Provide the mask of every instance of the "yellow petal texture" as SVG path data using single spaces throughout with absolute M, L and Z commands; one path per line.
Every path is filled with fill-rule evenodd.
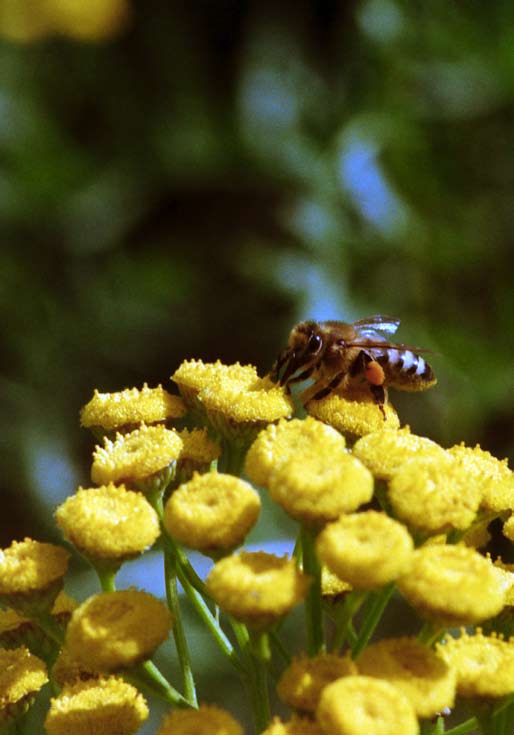
M 175 709 L 165 716 L 156 735 L 243 735 L 243 729 L 230 713 L 223 709 L 214 705 L 207 705 L 203 704 L 197 709 Z
M 45 723 L 45 728 L 48 735 L 101 735 L 105 733 L 111 735 L 131 735 L 137 732 L 148 716 L 149 712 L 145 699 L 132 685 L 115 676 L 98 680 L 80 681 L 64 686 L 59 696 L 52 699 Z
M 258 485 L 267 486 L 272 472 L 278 470 L 285 461 L 309 454 L 315 455 L 318 451 L 323 451 L 326 455 L 331 454 L 335 457 L 345 452 L 345 440 L 336 430 L 313 418 L 308 417 L 304 420 L 294 419 L 289 421 L 283 420 L 269 426 L 260 432 L 248 451 L 245 462 L 245 472 L 251 481 Z
M 111 592 L 104 592 L 91 597 L 75 610 L 67 627 L 66 644 L 70 655 L 87 669 L 113 670 L 134 664 L 150 657 L 154 651 L 167 637 L 171 626 L 171 616 L 166 606 L 151 594 L 136 589 Z
M 341 579 L 326 567 L 326 565 L 322 565 L 321 582 L 321 590 L 323 598 L 336 598 L 340 595 L 345 593 L 351 591 L 352 587 L 349 583 Z
M 165 507 L 164 523 L 168 532 L 182 543 L 191 548 L 204 551 L 215 550 L 231 550 L 240 545 L 257 520 L 261 505 L 259 494 L 247 482 L 228 474 L 210 472 L 202 475 L 196 473 L 192 480 L 182 485 L 172 494 Z
M 38 691 L 48 680 L 45 664 L 37 657 L 31 654 L 27 648 L 22 647 L 9 650 L 0 649 L 0 723 L 7 707 L 15 704 L 28 695 Z
M 300 717 L 294 714 L 288 722 L 284 722 L 277 717 L 274 718 L 269 725 L 260 735 L 323 735 L 323 731 L 317 722 L 307 717 Z
M 105 438 L 103 447 L 97 446 L 93 454 L 93 462 L 91 470 L 91 477 L 94 482 L 100 485 L 104 484 L 143 480 L 165 468 L 177 460 L 180 455 L 183 444 L 177 432 L 167 429 L 163 426 L 143 426 L 125 435 L 117 434 L 115 441 Z
M 83 553 L 91 558 L 114 559 L 123 559 L 139 554 L 154 543 L 160 534 L 159 521 L 157 514 L 142 494 L 126 489 L 124 485 L 116 486 L 112 484 L 87 489 L 79 488 L 76 494 L 68 498 L 56 511 L 55 516 L 57 524 L 62 530 L 66 539 L 72 543 Z
M 447 456 L 410 459 L 395 473 L 389 484 L 388 496 L 394 511 L 395 516 L 417 530 L 431 534 L 435 534 L 453 529 L 465 530 L 473 523 L 482 497 L 480 485 L 472 481 L 463 462 Z
M 317 712 L 317 719 L 326 735 L 418 735 L 419 727 L 413 706 L 405 695 L 391 683 L 370 677 L 358 675 L 342 678 L 330 684 L 323 690 Z
M 318 401 L 312 400 L 307 403 L 306 410 L 312 416 L 332 426 L 344 435 L 349 441 L 353 441 L 369 433 L 386 429 L 397 430 L 400 426 L 399 417 L 392 405 L 387 403 L 383 406 L 385 417 L 378 405 L 368 398 L 370 390 L 366 389 L 366 397 L 360 400 L 353 397 L 348 397 L 333 393 Z
M 451 666 L 457 671 L 457 693 L 463 697 L 489 697 L 494 698 L 501 697 L 514 692 L 514 639 L 506 640 L 493 635 L 485 636 L 478 627 L 476 634 L 468 635 L 463 629 L 459 638 L 447 638 L 437 646 L 438 654 Z
M 96 669 L 91 666 L 87 667 L 82 663 L 78 662 L 69 652 L 68 648 L 64 645 L 51 669 L 52 677 L 61 687 L 67 684 L 73 683 L 79 680 L 84 681 L 91 679 L 97 679 L 103 675 L 107 675 L 109 671 Z
M 443 545 L 426 545 L 413 552 L 411 568 L 408 574 L 398 580 L 398 587 L 402 593 L 421 616 L 443 626 L 451 626 L 476 623 L 494 616 L 502 610 L 506 601 L 506 583 L 497 572 L 489 560 L 473 549 L 463 546 Z
M 456 688 L 456 673 L 454 668 L 450 666 L 430 648 L 423 645 L 414 638 L 402 637 L 382 640 L 367 647 L 358 657 L 357 664 L 360 674 L 386 680 L 393 684 L 405 694 L 414 707 L 418 717 L 430 718 L 447 708 L 453 708 Z
M 236 423 L 256 422 L 263 425 L 292 415 L 294 408 L 292 400 L 283 387 L 277 385 L 266 378 L 259 378 L 248 386 L 242 388 L 239 384 L 233 385 L 226 382 L 219 386 L 206 388 L 200 392 L 199 399 L 206 408 L 210 421 L 218 428 L 219 419 L 222 417 Z
M 386 429 L 368 434 L 357 441 L 353 448 L 353 452 L 371 471 L 377 479 L 390 480 L 395 473 L 407 460 L 424 455 L 445 457 L 445 450 L 431 440 L 411 433 L 409 428 L 405 427 L 397 431 Z
M 134 388 L 114 393 L 101 393 L 95 389 L 93 397 L 82 409 L 80 415 L 81 425 L 85 427 L 101 427 L 106 430 L 114 430 L 129 425 L 144 423 L 151 424 L 181 417 L 186 413 L 185 404 L 181 398 L 168 392 L 160 385 L 155 388 L 151 388 L 145 383 L 141 390 Z
M 281 700 L 292 708 L 304 712 L 315 713 L 322 690 L 330 683 L 344 676 L 357 674 L 357 666 L 350 658 L 331 654 L 324 653 L 311 658 L 304 656 L 295 658 L 283 673 L 277 685 L 277 692 Z
M 294 560 L 262 552 L 242 552 L 223 559 L 215 564 L 207 579 L 207 589 L 221 609 L 238 619 L 258 627 L 265 627 L 284 615 L 304 598 L 310 584 L 310 578 L 299 570 Z
M 395 580 L 409 569 L 414 547 L 412 539 L 405 527 L 385 514 L 377 511 L 367 511 L 340 517 L 338 521 L 328 524 L 319 536 L 316 545 L 319 558 L 336 575 L 349 583 L 356 589 L 374 589 Z
M 252 365 L 242 365 L 238 363 L 225 365 L 218 360 L 214 363 L 205 363 L 201 360 L 184 360 L 172 377 L 182 393 L 183 388 L 197 393 L 206 388 L 215 388 L 223 384 L 239 385 L 240 389 L 248 387 L 258 379 L 257 369 Z
M 499 512 L 514 508 L 514 474 L 509 468 L 506 460 L 499 460 L 488 452 L 481 449 L 478 445 L 473 448 L 461 444 L 450 448 L 448 453 L 461 461 L 465 467 L 469 476 L 473 477 L 473 481 L 480 485 L 482 497 L 481 505 L 487 512 Z
M 32 592 L 45 589 L 57 580 L 62 579 L 67 569 L 70 554 L 64 548 L 51 544 L 39 542 L 29 538 L 21 542 L 14 541 L 7 549 L 0 550 L 0 594 L 11 594 Z
M 179 461 L 189 461 L 201 465 L 205 465 L 209 464 L 220 456 L 221 452 L 221 446 L 210 438 L 208 432 L 204 427 L 200 429 L 184 430 L 177 432 L 183 443 Z

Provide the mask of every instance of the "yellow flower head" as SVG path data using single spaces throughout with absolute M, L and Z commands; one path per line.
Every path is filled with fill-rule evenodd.
M 56 510 L 55 517 L 58 525 L 63 531 L 65 538 L 75 545 L 82 553 L 92 559 L 109 559 L 122 561 L 139 554 L 154 543 L 160 534 L 159 521 L 157 514 L 142 494 L 128 490 L 122 485 L 117 486 L 110 484 L 88 489 L 79 488 L 76 494 L 70 497 Z
M 74 659 L 65 645 L 60 652 L 52 667 L 52 677 L 61 687 L 67 684 L 73 683 L 79 680 L 84 681 L 91 679 L 97 679 L 104 675 L 108 675 L 107 671 L 94 670 L 91 666 L 87 667 L 82 663 Z
M 93 735 L 103 733 L 111 735 L 131 735 L 137 732 L 148 716 L 149 712 L 145 699 L 132 685 L 119 678 L 113 676 L 97 680 L 81 681 L 66 685 L 58 696 L 52 699 L 45 723 L 45 729 L 48 735 Z
M 150 657 L 154 651 L 167 637 L 171 624 L 171 616 L 165 605 L 152 595 L 139 590 L 125 590 L 98 594 L 91 597 L 75 610 L 68 625 L 66 637 L 66 645 L 71 656 L 88 669 L 113 670 L 133 665 Z
M 478 445 L 473 448 L 460 444 L 448 449 L 449 454 L 461 461 L 468 474 L 480 488 L 482 497 L 481 504 L 482 508 L 489 512 L 499 512 L 514 508 L 514 474 L 509 468 L 506 460 L 500 461 L 488 452 L 481 449 Z
M 423 645 L 414 638 L 403 637 L 383 640 L 368 646 L 360 655 L 357 662 L 359 673 L 389 681 L 404 693 L 412 704 L 418 717 L 431 718 L 448 707 L 452 708 L 454 704 L 456 685 L 456 673 L 454 668 L 450 666 L 430 648 Z
M 25 646 L 10 650 L 0 650 L 0 727 L 6 724 L 23 712 L 24 708 L 31 703 L 32 698 L 48 680 L 45 664 L 38 658 L 30 653 Z
M 405 695 L 396 687 L 387 681 L 361 675 L 344 677 L 330 684 L 323 690 L 317 712 L 317 719 L 326 735 L 400 735 L 418 735 L 419 731 L 418 721 L 413 706 Z
M 220 560 L 215 564 L 207 579 L 207 589 L 220 608 L 238 619 L 260 628 L 268 626 L 284 615 L 304 598 L 310 585 L 310 578 L 299 570 L 294 560 L 262 552 L 243 552 Z
M 321 572 L 321 592 L 324 599 L 335 600 L 342 595 L 352 590 L 351 584 L 341 579 L 331 571 L 323 564 Z
M 188 406 L 195 407 L 195 401 L 199 393 L 206 388 L 214 388 L 224 385 L 238 386 L 241 391 L 249 387 L 259 378 L 255 366 L 237 363 L 230 365 L 225 365 L 218 360 L 214 363 L 205 363 L 201 360 L 184 360 L 171 378 L 178 386 L 180 392 Z
M 208 471 L 212 462 L 219 458 L 221 451 L 221 446 L 210 438 L 206 428 L 196 428 L 191 430 L 185 429 L 178 432 L 183 444 L 179 459 L 178 459 L 174 483 L 177 486 L 182 483 L 187 482 L 193 476 L 194 472 L 204 472 Z
M 501 557 L 498 557 L 494 562 L 493 566 L 498 571 L 499 571 L 505 583 L 506 589 L 506 606 L 510 607 L 514 607 L 514 564 L 504 563 Z
M 503 528 L 503 533 L 509 540 L 514 541 L 514 515 L 511 515 L 508 520 L 504 523 Z
M 294 659 L 282 675 L 277 685 L 277 692 L 281 700 L 292 708 L 304 712 L 314 713 L 318 705 L 322 690 L 330 683 L 344 676 L 357 674 L 357 665 L 348 657 L 344 657 L 332 654 L 323 653 L 311 658 L 304 656 Z
M 318 723 L 308 717 L 301 717 L 294 714 L 288 722 L 283 722 L 277 717 L 274 718 L 266 729 L 260 735 L 325 735 Z
M 94 460 L 92 465 L 91 474 L 92 481 L 100 485 L 114 483 L 145 480 L 174 464 L 180 455 L 183 444 L 177 432 L 167 429 L 163 426 L 143 426 L 125 435 L 117 434 L 115 441 L 105 438 L 103 447 L 97 446 L 93 456 Z
M 202 475 L 196 473 L 192 480 L 182 485 L 172 494 L 165 507 L 164 523 L 168 532 L 186 546 L 212 554 L 222 551 L 230 551 L 240 545 L 257 520 L 261 505 L 259 494 L 246 482 L 232 475 L 210 472 Z
M 308 417 L 304 420 L 294 419 L 289 421 L 281 420 L 276 424 L 272 424 L 260 432 L 247 453 L 245 464 L 245 473 L 253 483 L 263 486 L 268 485 L 271 474 L 279 468 L 285 462 L 296 457 L 301 457 L 307 454 L 314 455 L 321 451 L 335 456 L 345 453 L 345 440 L 336 430 L 313 418 Z
M 477 697 L 498 698 L 514 692 L 514 639 L 505 640 L 495 635 L 485 636 L 479 627 L 473 635 L 469 635 L 462 628 L 460 638 L 447 637 L 442 643 L 437 645 L 437 653 L 457 672 L 457 694 L 463 697 Z
M 80 415 L 81 425 L 87 428 L 99 427 L 107 431 L 111 431 L 144 423 L 148 424 L 161 423 L 169 419 L 181 418 L 186 412 L 185 404 L 181 398 L 166 391 L 160 385 L 155 388 L 151 388 L 145 383 L 141 390 L 134 388 L 114 393 L 101 393 L 95 390 L 93 397 L 82 409 Z
M 175 709 L 168 713 L 164 718 L 156 735 L 243 735 L 243 729 L 230 713 L 223 709 L 214 705 L 203 704 L 197 709 Z
M 21 542 L 14 541 L 7 549 L 0 550 L 0 596 L 6 606 L 11 607 L 23 614 L 27 612 L 35 612 L 37 608 L 50 610 L 62 586 L 63 578 L 66 572 L 70 555 L 64 548 L 51 544 L 43 543 L 27 538 Z
M 398 469 L 408 460 L 422 455 L 445 457 L 445 450 L 430 439 L 410 433 L 409 426 L 397 431 L 386 429 L 368 434 L 357 441 L 353 448 L 353 452 L 371 471 L 377 479 L 390 480 Z
M 341 395 L 334 393 L 320 400 L 312 400 L 307 403 L 306 410 L 312 416 L 332 426 L 344 435 L 350 443 L 367 434 L 385 429 L 397 430 L 400 426 L 399 418 L 393 406 L 389 403 L 383 404 L 384 414 L 379 406 L 370 397 L 369 389 L 365 388 L 365 395 Z
M 473 549 L 463 546 L 441 545 L 426 545 L 413 552 L 410 571 L 398 581 L 398 587 L 402 593 L 421 616 L 447 627 L 464 624 L 473 624 L 494 616 L 504 607 L 506 599 L 506 583 L 497 572 L 489 560 Z
M 317 541 L 317 550 L 320 560 L 339 577 L 347 581 L 356 589 L 373 589 L 395 580 L 409 569 L 413 552 L 413 541 L 405 527 L 385 514 L 372 510 L 340 517 L 338 521 L 328 524 L 320 534 Z
M 388 496 L 396 516 L 410 526 L 420 531 L 430 534 L 446 532 L 453 528 L 461 530 L 467 529 L 475 518 L 482 496 L 480 487 L 471 481 L 463 462 L 448 456 L 434 457 L 422 457 L 408 460 L 398 470 L 390 481 Z

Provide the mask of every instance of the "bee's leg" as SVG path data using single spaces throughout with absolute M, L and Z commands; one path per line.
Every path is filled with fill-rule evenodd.
M 313 395 L 313 400 L 319 400 L 325 397 L 335 390 L 342 381 L 346 374 L 346 371 L 340 371 L 331 379 L 327 386 L 326 386 Z
M 387 391 L 384 385 L 377 385 L 370 383 L 369 386 L 374 399 L 375 403 L 377 403 L 383 415 L 384 420 L 386 420 L 386 416 L 385 412 L 384 405 L 387 400 Z
M 277 383 L 279 379 L 279 374 L 281 370 L 284 365 L 292 355 L 292 350 L 288 347 L 281 351 L 271 369 L 269 374 L 272 381 Z
M 355 377 L 365 373 L 368 363 L 374 359 L 362 349 L 358 354 L 351 365 L 349 371 L 350 377 Z
M 288 380 L 288 385 L 305 380 L 310 377 L 314 370 L 315 366 L 310 366 L 312 367 L 308 368 L 304 371 L 298 375 Z

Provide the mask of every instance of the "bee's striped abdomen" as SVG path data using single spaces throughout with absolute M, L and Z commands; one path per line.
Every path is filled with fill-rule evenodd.
M 376 361 L 383 367 L 386 377 L 386 383 L 392 387 L 404 390 L 423 390 L 433 385 L 436 381 L 434 373 L 430 365 L 419 355 L 409 349 L 393 348 L 386 348 L 375 356 Z

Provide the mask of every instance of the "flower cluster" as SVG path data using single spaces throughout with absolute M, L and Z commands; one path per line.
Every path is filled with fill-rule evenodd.
M 170 705 L 155 735 L 242 735 L 243 727 L 220 701 L 205 701 L 197 686 L 182 609 L 185 598 L 228 664 L 246 686 L 255 735 L 463 735 L 480 729 L 486 735 L 509 735 L 514 712 L 514 567 L 483 552 L 490 522 L 500 519 L 506 539 L 514 542 L 514 475 L 507 465 L 479 447 L 456 446 L 446 449 L 403 426 L 389 403 L 382 409 L 358 391 L 308 401 L 306 418 L 297 417 L 291 395 L 251 366 L 186 360 L 172 376 L 180 395 L 147 385 L 110 394 L 96 392 L 81 412 L 81 423 L 97 436 L 91 468 L 91 487 L 80 487 L 54 511 L 65 540 L 89 562 L 97 572 L 101 590 L 77 604 L 61 591 L 70 553 L 62 547 L 25 538 L 0 552 L 0 601 L 7 609 L 0 614 L 0 726 L 20 725 L 39 690 L 49 679 L 53 689 L 44 724 L 47 733 L 130 735 L 140 728 L 155 697 Z M 118 569 L 156 544 L 163 554 L 166 603 L 141 589 L 115 589 Z M 264 504 L 299 530 L 287 556 L 244 547 Z M 157 648 L 171 639 L 181 680 L 170 682 L 152 660 Z M 199 576 L 187 553 L 190 548 L 202 553 L 212 565 L 206 579 Z M 294 636 L 288 628 L 293 609 L 303 606 L 303 617 L 296 612 Z M 274 714 L 276 706 L 289 708 L 290 716 Z M 304 635 L 297 634 L 298 620 L 303 619 Z

